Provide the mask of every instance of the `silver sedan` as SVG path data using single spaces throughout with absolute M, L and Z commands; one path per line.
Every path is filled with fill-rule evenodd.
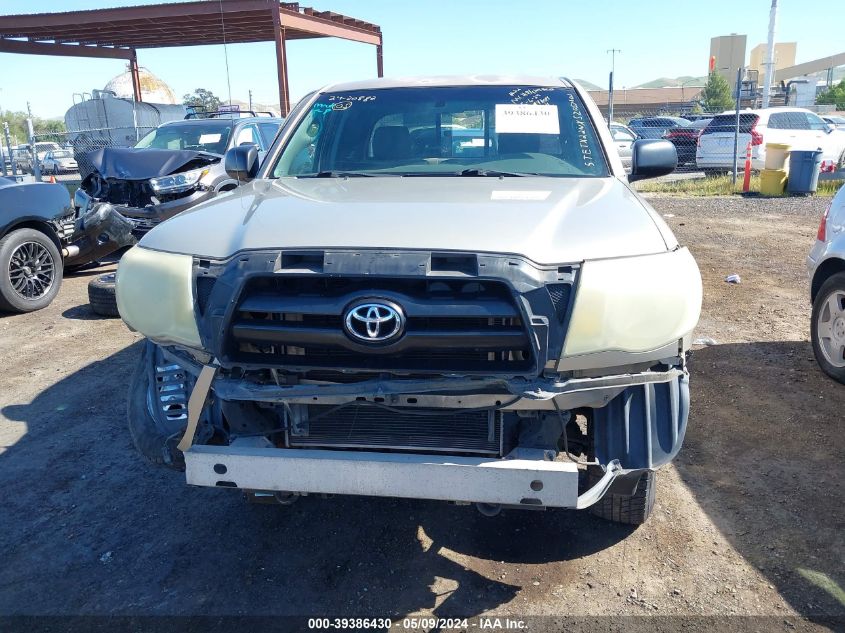
M 815 243 L 807 259 L 811 285 L 811 298 L 813 305 L 811 325 L 811 339 L 816 358 L 823 371 L 839 382 L 845 384 L 845 185 L 834 197 L 822 218 Z

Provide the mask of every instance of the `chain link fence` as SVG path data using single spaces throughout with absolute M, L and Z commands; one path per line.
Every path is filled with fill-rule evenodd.
M 188 111 L 184 105 L 153 104 L 118 98 L 110 91 L 93 91 L 93 93 L 74 95 L 74 104 L 66 113 L 64 119 L 68 131 L 33 134 L 30 120 L 27 143 L 5 148 L 0 172 L 31 174 L 39 180 L 48 175 L 66 181 L 83 180 L 93 169 L 89 156 L 93 151 L 107 147 L 132 147 L 149 132 L 165 122 L 183 119 Z
M 96 150 L 107 147 L 132 147 L 149 132 L 155 128 L 155 126 L 133 128 L 108 128 L 81 130 L 70 132 L 39 134 L 33 136 L 30 145 L 35 147 L 42 179 L 47 176 L 64 177 L 77 177 L 74 179 L 82 180 L 93 170 L 89 155 Z M 31 164 L 28 172 L 35 173 Z
M 640 108 L 632 109 L 615 110 L 613 122 L 610 126 L 612 135 L 623 160 L 627 165 L 626 156 L 630 156 L 631 136 L 635 139 L 666 139 L 674 145 L 678 155 L 678 165 L 674 173 L 681 174 L 696 173 L 701 171 L 696 164 L 696 152 L 700 135 L 707 125 L 718 112 L 709 113 L 700 109 L 693 111 L 687 108 Z M 740 147 L 740 163 L 744 160 L 746 147 Z

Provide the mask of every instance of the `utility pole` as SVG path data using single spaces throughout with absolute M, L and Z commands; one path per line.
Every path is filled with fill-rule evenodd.
M 613 122 L 613 106 L 614 84 L 615 60 L 615 54 L 623 52 L 619 49 L 609 49 L 605 52 L 612 54 L 612 68 L 609 77 L 608 106 L 608 123 Z
M 736 99 L 735 116 L 734 146 L 733 155 L 732 185 L 735 187 L 737 179 L 738 167 L 739 138 L 740 128 L 740 118 L 741 96 L 742 80 L 744 68 L 738 67 L 737 72 L 735 92 Z
M 28 116 L 31 120 L 32 117 L 32 114 L 30 102 L 28 100 L 27 102 L 27 108 Z
M 765 76 L 763 88 L 762 103 L 763 108 L 769 107 L 771 88 L 774 78 L 774 69 L 775 35 L 777 16 L 777 0 L 772 0 L 771 4 L 768 34 L 766 59 L 765 68 Z
M 3 124 L 3 129 L 6 142 L 7 150 L 9 154 L 10 164 L 12 175 L 15 176 L 17 175 L 17 170 L 15 156 L 13 156 L 12 149 L 9 136 L 9 127 L 8 122 L 4 121 Z
M 248 92 L 249 98 L 248 96 L 249 104 L 248 110 L 252 111 L 253 110 L 252 99 L 252 92 L 250 88 Z

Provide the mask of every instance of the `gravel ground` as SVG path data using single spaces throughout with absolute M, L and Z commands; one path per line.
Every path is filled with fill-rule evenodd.
M 0 363 L 8 369 L 0 377 L 0 553 L 0 614 L 142 615 L 146 614 L 392 616 L 434 613 L 438 615 L 757 615 L 751 630 L 834 630 L 825 616 L 845 617 L 845 558 L 842 477 L 844 389 L 823 376 L 814 363 L 808 339 L 809 308 L 804 261 L 826 201 L 811 199 L 660 199 L 651 201 L 699 261 L 705 284 L 704 312 L 696 336 L 713 338 L 718 344 L 695 349 L 692 359 L 692 412 L 685 447 L 673 465 L 660 470 L 657 506 L 650 521 L 636 531 L 572 511 L 508 512 L 489 520 L 471 508 L 424 502 L 353 498 L 307 499 L 291 507 L 245 505 L 235 491 L 186 488 L 181 474 L 148 468 L 133 451 L 123 420 L 126 387 L 141 341 L 117 320 L 96 318 L 87 307 L 86 285 L 94 271 L 67 278 L 56 302 L 40 313 L 0 317 Z M 731 272 L 742 276 L 739 286 L 723 282 Z

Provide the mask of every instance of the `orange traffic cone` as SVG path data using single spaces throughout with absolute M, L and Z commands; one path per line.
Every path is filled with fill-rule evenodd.
M 48 180 L 49 183 L 55 183 L 57 182 L 55 176 L 53 175 L 51 175 Z

